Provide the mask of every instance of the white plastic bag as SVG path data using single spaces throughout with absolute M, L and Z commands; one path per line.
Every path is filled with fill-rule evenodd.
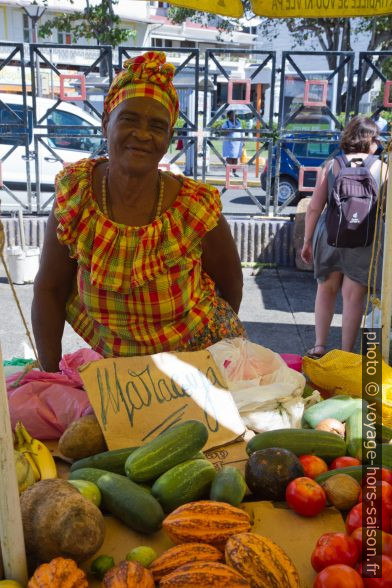
M 281 428 L 300 427 L 305 401 L 302 397 L 305 384 L 305 377 L 298 372 L 289 368 L 281 357 L 273 351 L 242 338 L 222 340 L 208 348 L 215 361 L 226 379 L 227 385 L 232 394 L 241 416 L 248 428 L 258 432 Z

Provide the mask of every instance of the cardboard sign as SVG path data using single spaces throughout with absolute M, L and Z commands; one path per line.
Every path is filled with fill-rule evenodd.
M 163 353 L 147 356 L 106 359 L 90 363 L 82 367 L 80 373 L 91 404 L 103 431 L 107 445 L 110 450 L 131 446 L 139 446 L 149 441 L 172 426 L 186 420 L 195 419 L 204 423 L 208 431 L 208 441 L 204 449 L 220 446 L 233 441 L 245 432 L 245 428 L 230 392 L 226 390 L 223 376 L 207 349 L 197 352 Z

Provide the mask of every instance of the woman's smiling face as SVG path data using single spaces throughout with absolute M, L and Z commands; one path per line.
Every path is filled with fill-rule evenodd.
M 168 149 L 172 135 L 169 112 L 164 106 L 154 99 L 146 97 L 136 97 L 123 100 L 109 115 L 105 114 L 103 120 L 103 134 L 107 137 L 109 158 L 124 169 L 131 170 L 141 173 L 157 169 L 159 162 Z

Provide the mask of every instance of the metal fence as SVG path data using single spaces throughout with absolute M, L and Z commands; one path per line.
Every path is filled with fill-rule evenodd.
M 174 82 L 179 93 L 180 113 L 167 156 L 161 161 L 161 167 L 189 175 L 218 186 L 224 199 L 236 195 L 246 196 L 254 215 L 289 215 L 299 197 L 311 193 L 322 164 L 337 153 L 340 134 L 352 113 L 364 113 L 363 96 L 368 96 L 365 112 L 375 119 L 392 108 L 392 81 L 388 80 L 385 65 L 392 56 L 392 52 L 355 53 L 351 52 L 283 52 L 279 64 L 274 51 L 227 49 L 207 49 L 202 63 L 198 49 L 165 48 L 168 58 L 176 67 Z M 115 74 L 122 68 L 125 60 L 152 48 L 96 46 L 71 47 L 67 45 L 33 44 L 27 49 L 23 44 L 0 43 L 0 195 L 3 212 L 21 206 L 26 212 L 47 213 L 52 203 L 54 176 L 66 165 L 83 158 L 107 153 L 101 130 L 101 117 L 103 98 Z M 227 115 L 230 110 L 236 113 L 231 127 Z

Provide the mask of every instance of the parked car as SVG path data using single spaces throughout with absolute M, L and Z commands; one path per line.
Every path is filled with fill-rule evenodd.
M 67 102 L 61 102 L 41 123 L 45 125 L 50 125 L 48 129 L 33 128 L 32 98 L 27 96 L 28 120 L 28 129 L 23 129 L 10 126 L 18 122 L 13 112 L 22 117 L 23 113 L 23 101 L 21 95 L 16 95 L 0 93 L 0 125 L 8 125 L 8 132 L 0 132 L 0 159 L 4 159 L 2 163 L 2 180 L 8 187 L 26 189 L 26 154 L 24 140 L 21 133 L 28 131 L 29 153 L 31 180 L 34 185 L 36 179 L 35 162 L 36 156 L 34 142 L 34 136 L 57 132 L 58 136 L 44 139 L 50 150 L 43 145 L 39 145 L 38 154 L 39 176 L 41 187 L 53 189 L 55 175 L 64 167 L 62 162 L 71 163 L 90 156 L 96 152 L 104 153 L 104 143 L 101 136 L 101 122 L 99 118 L 91 115 L 79 107 Z M 56 105 L 57 101 L 45 98 L 37 98 L 37 115 L 38 121 Z M 166 167 L 175 173 L 181 173 L 180 168 L 174 164 L 170 164 L 168 156 L 164 156 L 161 162 Z M 76 129 L 55 130 L 59 125 L 76 126 Z M 14 146 L 14 150 L 5 157 Z
M 301 166 L 310 167 L 320 167 L 330 155 L 340 154 L 339 147 L 339 143 L 337 139 L 330 142 L 316 142 L 315 136 L 299 135 L 296 138 L 309 140 L 305 142 L 295 142 L 295 136 L 288 137 L 281 145 L 280 152 L 280 161 L 279 182 L 278 201 L 279 205 L 283 204 L 296 193 L 296 196 L 292 202 L 294 204 L 302 197 L 309 194 L 309 192 L 298 193 L 299 168 L 291 158 L 286 150 L 290 151 L 296 158 Z M 276 156 L 277 146 L 273 148 L 272 162 L 267 160 L 260 177 L 262 190 L 267 190 L 267 175 L 268 167 L 272 164 L 271 189 L 273 193 L 276 171 Z M 316 172 L 307 172 L 304 182 L 306 186 L 315 186 Z

